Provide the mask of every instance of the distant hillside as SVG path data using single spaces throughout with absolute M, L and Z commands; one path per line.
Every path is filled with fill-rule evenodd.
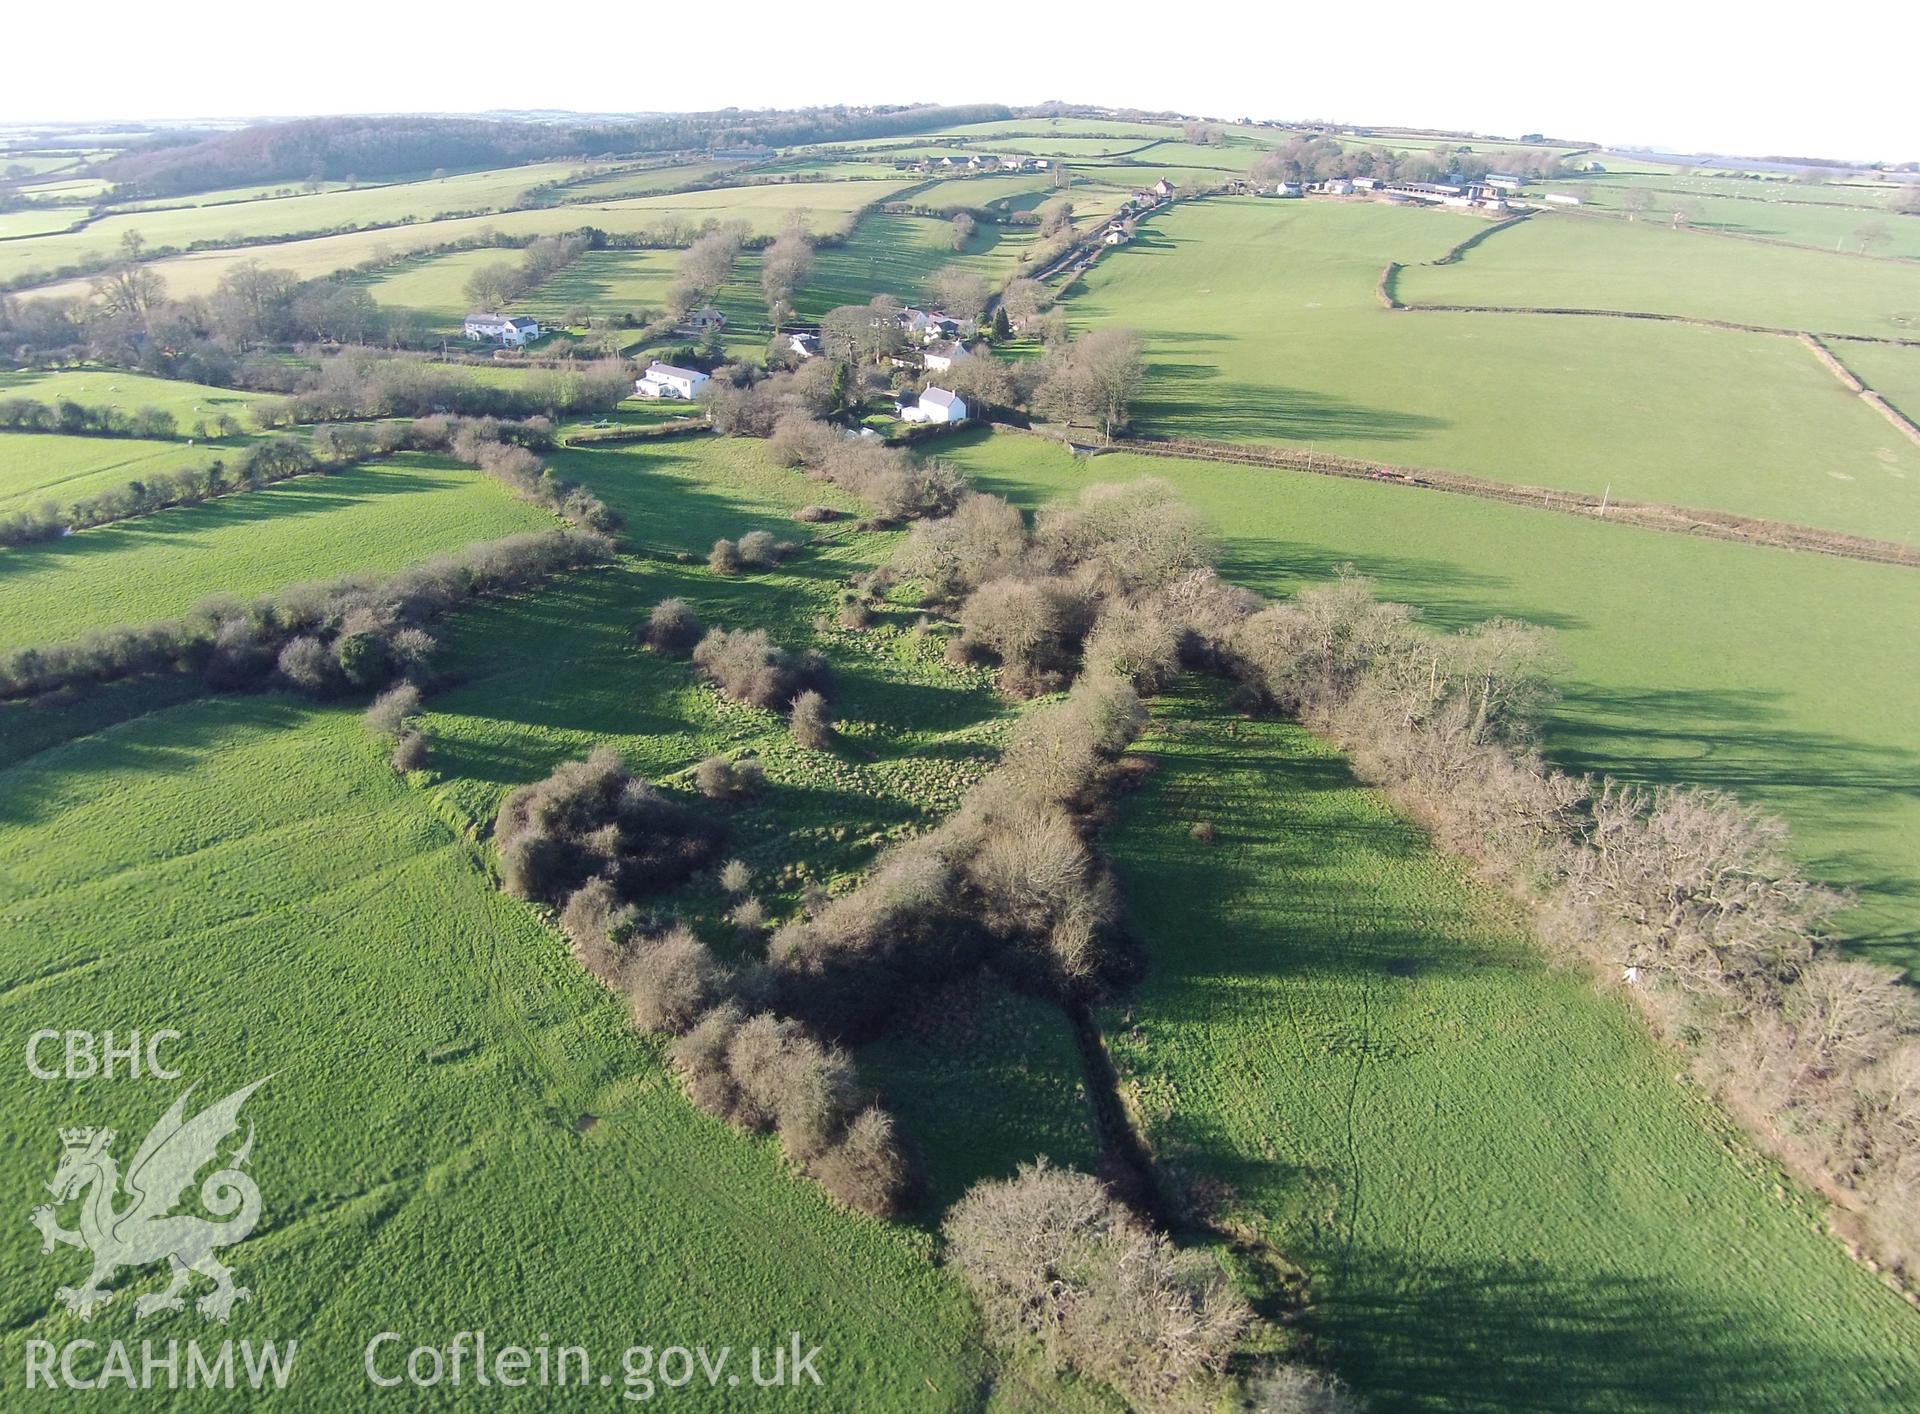
M 885 110 L 826 109 L 669 115 L 618 123 L 540 123 L 409 116 L 316 118 L 256 125 L 230 133 L 166 135 L 121 154 L 95 170 L 127 194 L 161 196 L 233 186 L 295 182 L 309 178 L 377 180 L 430 172 L 436 169 L 496 166 L 544 159 L 654 153 L 753 142 L 782 146 L 902 134 L 1007 118 L 1012 111 L 1001 105 L 927 105 Z

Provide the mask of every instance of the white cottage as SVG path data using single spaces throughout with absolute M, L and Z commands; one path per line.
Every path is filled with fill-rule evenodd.
M 467 316 L 464 322 L 464 332 L 467 340 L 477 342 L 493 342 L 503 346 L 520 347 L 540 337 L 541 329 L 537 321 L 528 317 L 511 317 L 489 312 L 475 312 Z
M 937 423 L 959 422 L 968 417 L 968 406 L 958 394 L 931 385 L 922 393 L 915 409 L 921 416 L 909 420 Z
M 666 399 L 693 400 L 710 378 L 707 373 L 653 361 L 635 386 L 636 396 L 649 399 Z

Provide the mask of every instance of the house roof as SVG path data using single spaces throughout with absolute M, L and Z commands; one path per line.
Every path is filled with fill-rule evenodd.
M 510 322 L 505 316 L 496 313 L 486 312 L 474 312 L 467 315 L 465 322 L 475 324 L 485 324 L 504 325 Z
M 920 401 L 949 410 L 957 403 L 963 403 L 954 392 L 931 386 L 921 394 Z
M 700 371 L 666 364 L 656 360 L 650 364 L 644 376 L 649 379 L 662 380 L 669 378 L 676 378 L 686 380 L 700 380 L 710 376 Z
M 956 358 L 966 356 L 968 351 L 965 347 L 957 342 L 948 340 L 941 340 L 928 345 L 924 352 L 928 355 Z
M 511 326 L 517 329 L 529 329 L 537 327 L 537 321 L 530 317 L 521 316 L 509 318 L 506 322 Z

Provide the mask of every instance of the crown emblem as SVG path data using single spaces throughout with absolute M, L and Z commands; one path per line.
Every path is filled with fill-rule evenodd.
M 84 1149 L 92 1146 L 97 1137 L 102 1148 L 110 1145 L 116 1133 L 110 1129 L 101 1130 L 90 1127 L 59 1129 L 59 1137 L 62 1145 L 69 1149 Z

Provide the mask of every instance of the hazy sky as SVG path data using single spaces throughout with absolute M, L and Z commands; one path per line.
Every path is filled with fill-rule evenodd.
M 97 0 L 79 9 L 21 0 L 4 23 L 7 57 L 0 121 L 270 116 L 339 112 L 472 111 L 505 107 L 619 111 L 916 101 L 1087 102 L 1208 114 L 1444 127 L 1511 136 L 1530 130 L 1618 145 L 1893 160 L 1920 159 L 1920 103 L 1913 98 L 1920 53 L 1920 4 L 1867 0 L 1826 11 L 1700 4 L 1697 0 L 1629 0 L 1604 7 L 1498 3 L 1440 6 L 1383 0 L 1301 14 L 1275 3 L 1003 0 L 887 6 L 745 0 L 681 7 L 585 0 L 553 5 L 347 0 L 298 7 L 227 0 Z

